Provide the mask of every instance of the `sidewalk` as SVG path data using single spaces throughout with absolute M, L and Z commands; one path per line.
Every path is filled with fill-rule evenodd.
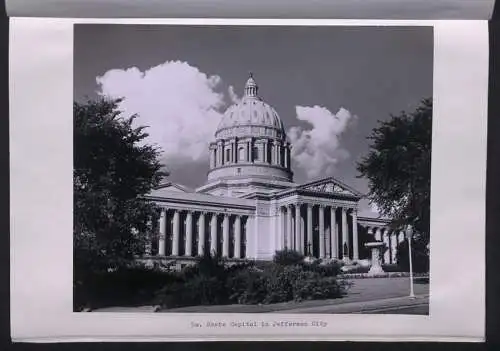
M 421 295 L 414 298 L 406 297 L 401 297 L 375 300 L 371 301 L 351 302 L 341 303 L 333 305 L 326 305 L 314 307 L 303 307 L 273 312 L 276 313 L 294 313 L 307 314 L 311 313 L 332 314 L 345 314 L 350 313 L 354 314 L 377 313 L 390 313 L 399 312 L 403 313 L 407 311 L 418 311 L 410 314 L 428 314 L 428 308 L 429 298 L 425 295 Z

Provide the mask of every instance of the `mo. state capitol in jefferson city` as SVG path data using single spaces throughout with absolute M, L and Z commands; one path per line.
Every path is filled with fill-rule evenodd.
M 209 169 L 206 184 L 196 189 L 190 189 L 180 184 L 165 181 L 147 196 L 161 208 L 161 215 L 156 227 L 157 237 L 147 248 L 147 256 L 158 259 L 188 260 L 209 253 L 232 259 L 248 259 L 271 260 L 276 250 L 291 249 L 308 256 L 325 259 L 339 259 L 350 262 L 370 258 L 370 254 L 364 247 L 365 242 L 377 240 L 383 241 L 388 249 L 384 252 L 383 263 L 395 263 L 397 244 L 405 238 L 403 232 L 389 230 L 387 219 L 358 217 L 358 204 L 362 196 L 359 192 L 338 180 L 331 177 L 303 184 L 294 183 L 291 168 L 291 145 L 288 141 L 283 123 L 275 109 L 259 97 L 257 85 L 251 74 L 245 85 L 244 95 L 240 101 L 227 109 L 209 146 Z

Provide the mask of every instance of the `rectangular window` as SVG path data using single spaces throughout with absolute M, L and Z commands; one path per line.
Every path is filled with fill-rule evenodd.
M 230 149 L 226 149 L 226 161 L 229 162 L 230 162 Z

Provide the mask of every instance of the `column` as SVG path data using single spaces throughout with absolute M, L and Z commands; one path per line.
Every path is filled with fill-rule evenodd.
M 301 232 L 300 213 L 300 209 L 301 205 L 299 204 L 295 204 L 295 242 L 294 249 L 299 252 L 301 253 L 303 252 L 302 247 L 303 246 L 301 242 Z
M 178 256 L 179 252 L 179 240 L 180 236 L 179 225 L 179 215 L 180 215 L 178 210 L 175 210 L 173 220 L 173 232 L 172 251 L 172 255 L 174 256 Z
M 278 165 L 278 144 L 276 140 L 273 141 L 273 146 L 272 150 L 273 154 L 273 158 L 272 163 L 276 165 Z
M 391 263 L 396 263 L 397 242 L 397 232 L 395 231 L 394 230 L 391 234 L 390 238 L 391 248 Z
M 161 256 L 165 256 L 166 252 L 165 251 L 166 245 L 165 247 L 166 233 L 166 211 L 165 209 L 161 209 L 160 217 L 159 222 L 159 234 L 158 251 L 158 255 Z
M 269 162 L 268 157 L 268 141 L 266 140 L 263 145 L 263 162 L 267 163 Z
M 286 239 L 286 247 L 287 249 L 291 249 L 293 248 L 292 243 L 292 207 L 293 206 L 289 205 L 285 208 L 287 208 L 287 226 L 286 230 L 287 234 Z
M 222 142 L 221 145 L 221 164 L 223 165 L 227 163 L 226 160 L 226 147 L 227 147 L 225 142 Z
M 376 228 L 375 235 L 375 239 L 376 241 L 380 241 L 382 240 L 381 237 L 381 228 Z
M 336 209 L 333 205 L 330 208 L 330 219 L 331 219 L 330 223 L 331 243 L 331 257 L 334 259 L 338 259 L 339 255 L 338 254 L 338 233 L 336 229 Z
M 234 257 L 237 258 L 241 258 L 241 217 L 237 214 L 235 221 L 235 234 L 234 253 Z
M 285 163 L 283 166 L 286 168 L 288 168 L 288 147 L 286 144 L 284 148 L 285 150 L 285 152 L 283 152 L 283 156 Z
M 347 220 L 347 216 L 346 209 L 342 207 L 342 237 L 343 241 L 342 246 L 342 254 L 344 259 L 348 259 L 349 257 L 349 238 Z
M 307 235 L 307 254 L 311 256 L 312 256 L 313 252 L 313 242 L 312 238 L 313 232 L 313 207 L 311 204 L 307 204 Z
M 253 162 L 253 160 L 252 151 L 253 147 L 251 139 L 250 141 L 248 141 L 247 145 L 247 149 L 248 153 L 247 154 L 247 158 L 248 162 Z
M 203 256 L 205 252 L 204 245 L 205 247 L 205 213 L 201 212 L 199 216 L 198 225 L 198 231 L 199 235 L 198 242 L 198 254 L 199 256 Z
M 405 235 L 404 231 L 400 231 L 399 234 L 398 238 L 398 242 L 399 244 L 405 240 Z
M 383 263 L 386 264 L 390 263 L 390 248 L 389 235 L 389 231 L 388 229 L 384 229 L 383 236 L 383 242 L 385 243 L 384 258 Z
M 151 220 L 148 220 L 147 222 L 148 234 L 146 238 L 145 249 L 145 250 L 144 254 L 147 256 L 151 256 L 152 254 L 152 232 L 153 228 Z
M 285 231 L 284 214 L 283 207 L 279 205 L 278 210 L 278 217 L 279 224 L 278 222 L 279 243 L 280 241 L 279 248 L 280 250 L 285 248 Z
M 359 256 L 358 237 L 357 216 L 357 209 L 353 209 L 352 213 L 353 237 L 353 260 L 357 261 L 358 259 L 359 261 Z
M 192 244 L 193 240 L 192 235 L 192 227 L 193 229 L 192 222 L 192 212 L 188 210 L 186 218 L 186 237 L 185 256 L 192 256 Z
M 222 146 L 221 142 L 218 142 L 217 145 L 217 164 L 218 166 L 222 165 L 223 162 L 222 161 L 223 157 L 222 152 Z
M 214 166 L 213 167 L 214 162 L 213 158 L 214 154 L 213 153 L 213 149 L 212 145 L 210 145 L 209 150 L 210 161 L 209 165 L 211 170 Z
M 236 140 L 236 138 L 233 142 L 233 163 L 237 163 L 238 161 L 238 144 Z
M 240 253 L 241 258 L 246 258 L 248 255 L 248 246 L 247 248 L 248 240 L 248 234 L 249 218 L 250 217 L 246 216 L 242 219 L 243 221 L 241 231 L 240 239 L 241 243 L 241 247 L 242 249 Z
M 210 226 L 210 238 L 211 246 L 210 251 L 211 255 L 216 255 L 217 253 L 217 215 L 216 213 L 212 213 L 211 221 Z
M 225 163 L 225 159 L 224 150 L 225 148 L 224 143 L 221 142 L 220 145 L 220 165 L 224 165 Z
M 229 255 L 229 216 L 228 214 L 224 214 L 223 223 L 223 257 L 228 257 Z
M 265 152 L 266 144 L 263 142 L 260 143 L 261 147 L 259 151 L 261 155 L 260 160 L 260 161 L 264 163 L 265 161 L 266 163 L 265 159 L 266 157 Z
M 324 219 L 324 206 L 320 204 L 318 209 L 319 211 L 319 248 L 320 254 L 319 258 L 325 258 L 326 254 L 325 245 L 325 240 Z
M 391 263 L 396 263 L 396 254 L 398 250 L 398 232 L 395 231 L 391 233 Z
M 281 158 L 282 160 L 281 151 L 281 145 L 278 141 L 277 146 L 277 164 L 281 166 L 282 164 Z
M 291 159 L 291 153 L 290 144 L 287 144 L 286 151 L 286 160 L 287 166 L 285 166 L 289 169 L 291 165 L 290 163 Z

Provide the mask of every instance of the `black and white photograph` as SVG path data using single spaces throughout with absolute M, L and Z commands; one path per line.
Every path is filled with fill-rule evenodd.
M 434 34 L 432 26 L 372 26 L 156 25 L 87 23 L 74 25 L 73 106 L 73 312 L 348 314 L 352 313 L 429 315 L 430 220 Z

